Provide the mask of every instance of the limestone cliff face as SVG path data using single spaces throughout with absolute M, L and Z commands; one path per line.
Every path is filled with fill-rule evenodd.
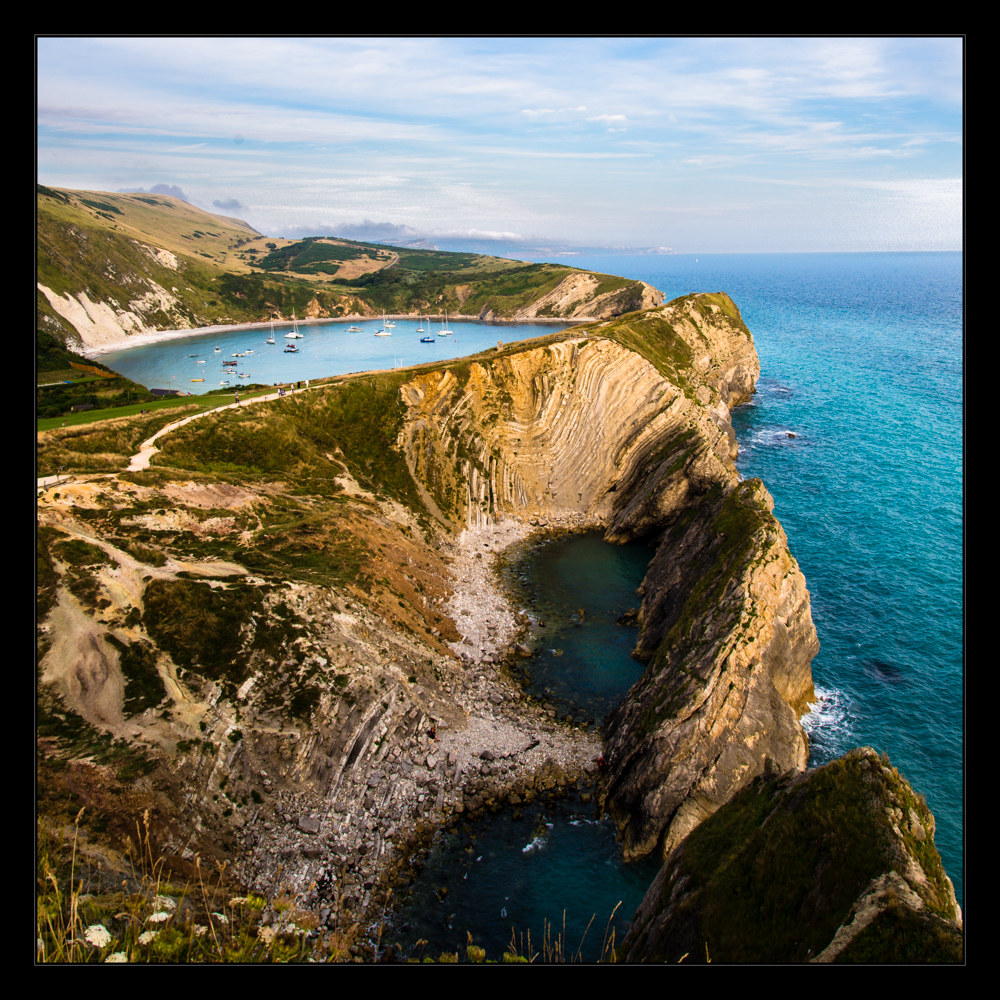
M 728 408 L 750 397 L 759 368 L 752 341 L 730 300 L 724 297 L 691 297 L 635 317 L 588 325 L 577 335 L 540 348 L 517 350 L 418 376 L 401 390 L 409 414 L 400 439 L 416 479 L 428 486 L 445 517 L 471 526 L 505 514 L 580 514 L 610 528 L 613 541 L 645 535 L 669 513 L 684 507 L 686 498 L 722 480 L 731 485 L 738 481 L 732 462 L 736 449 Z M 725 298 L 731 314 L 702 299 Z
M 678 388 L 667 383 L 649 362 L 613 341 L 581 338 L 470 365 L 464 382 L 451 369 L 420 376 L 402 388 L 409 413 L 401 439 L 416 477 L 432 491 L 443 515 L 466 525 L 477 525 L 506 514 L 583 514 L 600 524 L 611 521 L 618 481 L 637 477 L 651 452 L 697 409 Z M 728 442 L 717 432 L 712 443 L 728 455 Z
M 655 537 L 659 544 L 644 581 L 637 656 L 650 662 L 645 674 L 606 723 L 607 808 L 621 829 L 626 856 L 666 851 L 771 762 L 782 770 L 804 768 L 808 743 L 797 719 L 813 695 L 810 663 L 818 648 L 805 582 L 772 511 L 772 499 L 759 481 L 740 483 L 732 459 L 737 454 L 728 408 L 750 397 L 759 369 L 752 339 L 726 295 L 690 296 L 655 310 L 577 331 L 586 336 L 418 377 L 402 388 L 409 413 L 401 439 L 415 476 L 427 485 L 443 518 L 474 526 L 505 514 L 561 519 L 572 513 L 604 529 L 610 541 Z
M 859 748 L 820 768 L 801 774 L 769 775 L 754 782 L 688 837 L 669 857 L 639 907 L 622 947 L 629 962 L 829 962 L 928 963 L 957 962 L 962 960 L 961 913 L 933 842 L 934 820 L 924 801 L 885 759 L 870 748 Z
M 658 849 L 663 857 L 689 832 L 772 761 L 782 770 L 805 768 L 808 744 L 797 719 L 813 695 L 810 664 L 818 648 L 803 577 L 790 553 L 784 533 L 771 513 L 771 498 L 758 480 L 740 483 L 726 495 L 716 489 L 670 524 L 645 577 L 638 655 L 650 658 L 645 674 L 606 721 L 607 805 L 622 831 L 626 855 L 639 856 Z
M 516 312 L 513 319 L 522 321 L 556 316 L 569 319 L 587 319 L 618 316 L 624 313 L 652 308 L 661 304 L 663 297 L 661 292 L 644 282 L 636 281 L 620 282 L 620 287 L 601 292 L 601 283 L 595 275 L 587 272 L 579 272 L 567 276 L 550 292 Z M 504 318 L 490 310 L 485 310 L 480 319 Z

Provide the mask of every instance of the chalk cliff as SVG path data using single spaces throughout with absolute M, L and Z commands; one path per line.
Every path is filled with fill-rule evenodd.
M 535 264 L 473 254 L 395 248 L 325 237 L 291 240 L 266 237 L 241 220 L 207 213 L 174 196 L 65 190 L 37 186 L 37 328 L 86 353 L 102 353 L 163 332 L 285 319 L 339 319 L 396 314 L 420 316 L 425 314 L 500 320 L 601 318 L 658 305 L 663 295 L 643 282 L 554 264 Z

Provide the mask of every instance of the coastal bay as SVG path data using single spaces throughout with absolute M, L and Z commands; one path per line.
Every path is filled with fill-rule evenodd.
M 575 478 L 563 482 L 557 477 L 553 478 L 550 471 L 542 477 L 532 463 L 530 451 L 526 451 L 516 463 L 494 467 L 489 463 L 467 471 L 467 492 L 466 500 L 469 519 L 468 528 L 478 531 L 500 522 L 495 517 L 483 516 L 493 503 L 500 500 L 507 502 L 514 501 L 521 504 L 527 516 L 531 517 L 532 502 L 549 512 L 545 517 L 546 525 L 557 526 L 560 518 L 550 518 L 551 513 L 559 509 L 569 510 L 579 508 L 581 499 L 586 495 L 587 499 L 582 506 L 583 510 L 591 509 L 581 517 L 577 510 L 575 525 L 582 526 L 591 523 L 607 525 L 608 511 L 601 512 L 599 504 L 597 508 L 590 507 L 600 498 L 600 491 L 595 491 L 586 478 L 582 480 L 574 471 Z M 427 429 L 420 430 L 418 437 L 414 432 L 422 426 L 420 412 L 436 412 L 447 399 L 452 386 L 447 377 L 437 383 L 422 376 L 405 387 L 404 397 L 411 412 L 407 425 L 410 429 L 400 440 L 413 462 L 423 470 L 420 475 L 432 474 L 425 481 L 429 484 L 434 483 L 434 494 L 432 498 L 437 502 L 440 512 L 456 499 L 453 487 L 446 478 L 438 483 L 436 469 L 446 472 L 448 464 L 438 462 L 427 448 L 431 441 L 426 435 Z M 587 405 L 596 405 L 600 408 L 603 395 L 611 391 L 611 382 L 605 388 L 601 382 L 591 382 L 590 366 L 598 357 L 603 357 L 605 372 L 617 371 L 624 360 L 607 347 L 596 348 L 588 345 L 587 339 L 582 339 L 576 344 L 569 342 L 551 351 L 545 364 L 550 367 L 553 361 L 570 366 L 569 370 L 576 372 L 582 380 L 576 395 L 567 396 L 567 404 L 571 402 L 574 407 L 579 407 L 587 400 Z M 780 432 L 771 429 L 765 424 L 759 437 L 755 435 L 744 449 L 747 453 L 753 449 L 782 448 L 784 452 L 793 452 L 798 447 L 794 442 L 806 443 L 807 436 L 802 427 L 793 428 L 787 427 Z M 558 426 L 555 422 L 563 411 L 560 394 L 563 390 L 559 380 L 553 383 L 548 374 L 545 393 L 541 400 L 543 412 L 548 414 L 540 426 Z M 443 724 L 436 727 L 438 740 L 451 729 L 456 733 L 464 727 L 457 725 L 458 717 L 452 722 L 448 712 L 441 714 L 434 705 L 443 706 L 440 700 L 440 694 L 435 694 L 432 700 L 422 707 L 423 718 L 439 718 Z M 746 407 L 744 412 L 752 412 L 759 401 L 771 401 L 772 396 L 777 399 L 789 394 L 791 386 L 778 382 L 773 393 L 764 379 L 761 388 L 751 405 Z M 719 434 L 711 431 L 712 447 L 716 449 L 720 457 L 729 453 L 732 444 L 725 433 Z M 580 433 L 593 426 L 593 421 L 574 416 L 574 411 L 570 410 L 566 412 L 571 418 L 562 426 L 578 428 L 573 437 L 580 437 Z M 488 398 L 491 390 L 488 382 L 481 382 L 481 375 L 475 375 L 476 369 L 460 369 L 464 378 L 474 374 L 477 381 L 473 382 L 483 399 Z M 434 746 L 423 747 L 419 745 L 408 747 L 405 742 L 402 746 L 408 757 L 415 753 L 420 757 L 425 755 L 438 761 Z M 480 655 L 496 658 L 497 651 L 475 644 L 479 638 L 473 638 L 472 643 L 468 643 L 468 652 L 474 656 Z M 497 707 L 508 700 L 508 696 L 502 693 L 502 689 L 495 689 L 492 695 L 486 695 L 482 708 L 488 704 Z M 545 355 L 539 355 L 539 361 L 531 360 L 526 356 L 527 368 L 520 360 L 511 374 L 521 370 L 525 372 L 545 370 L 539 367 L 539 362 Z M 367 723 L 363 715 L 357 720 L 361 727 L 358 736 L 359 740 L 369 738 L 371 719 Z M 435 777 L 433 787 L 436 791 L 437 803 L 441 803 L 440 791 L 444 789 L 446 802 L 451 793 L 447 789 L 451 787 L 447 781 L 442 786 Z M 449 774 L 462 759 L 459 753 L 453 753 L 447 767 Z M 454 446 L 467 450 L 472 441 L 463 442 L 461 425 L 455 425 L 461 436 Z M 873 669 L 881 676 L 890 677 L 892 664 Z M 336 779 L 344 795 L 348 793 L 347 772 L 344 777 Z M 286 843 L 287 831 L 275 844 L 283 843 L 282 852 L 293 849 L 291 842 Z M 351 494 L 362 498 L 367 491 L 356 484 L 351 489 Z M 500 730 L 490 728 L 484 731 L 486 739 L 496 739 Z M 386 844 L 377 833 L 374 842 L 378 854 Z M 491 377 L 495 378 L 502 372 L 507 362 L 501 360 L 501 364 L 495 368 Z M 304 829 L 311 828 L 313 823 L 319 821 L 306 818 L 300 822 L 308 822 Z M 304 612 L 308 605 L 297 602 L 298 613 Z M 446 688 L 454 693 L 458 690 L 450 680 Z M 483 541 L 480 535 L 478 555 L 483 556 Z M 449 617 L 461 612 L 461 608 L 450 608 Z M 260 850 L 266 851 L 269 842 L 266 838 L 260 845 Z M 543 401 L 550 398 L 560 405 L 553 407 Z M 586 750 L 580 760 L 586 768 Z M 558 505 L 552 503 L 558 497 L 565 497 Z M 518 752 L 528 750 L 528 744 L 523 744 Z M 572 466 L 567 466 L 560 474 L 565 475 Z M 541 519 L 535 515 L 534 519 L 540 527 Z M 585 438 L 581 438 L 574 447 L 584 443 Z M 470 733 L 475 730 L 476 726 L 467 726 Z M 499 697 L 500 703 L 493 702 L 494 695 Z M 401 723 L 408 717 L 408 713 L 399 719 Z M 487 417 L 489 412 L 483 411 L 481 418 Z M 481 425 L 484 429 L 489 427 L 488 421 Z M 776 506 L 781 504 L 780 490 Z M 661 399 L 657 405 L 662 406 L 666 400 Z M 506 454 L 517 456 L 517 450 Z M 478 704 L 478 700 L 474 699 L 468 704 Z M 317 731 L 316 738 L 322 739 L 321 733 Z M 359 773 L 353 780 L 363 779 Z M 259 872 L 255 878 L 263 876 L 265 872 Z M 515 692 L 510 692 L 511 697 L 516 700 Z M 351 800 L 343 798 L 345 806 Z M 347 834 L 347 827 L 342 827 L 342 832 Z M 630 481 L 627 475 L 621 482 Z M 570 500 L 575 494 L 576 504 Z M 303 746 L 301 751 L 307 751 L 309 747 Z M 620 372 L 615 378 L 624 378 Z M 468 665 L 473 666 L 475 661 L 470 660 Z M 356 814 L 349 812 L 347 819 Z M 429 800 L 433 808 L 434 797 Z M 473 586 L 478 589 L 481 584 L 477 583 Z M 487 714 L 493 714 L 491 710 L 487 708 Z M 367 744 L 358 743 L 357 746 L 362 747 Z M 736 414 L 738 426 L 739 409 Z M 588 363 L 581 364 L 585 357 Z M 592 521 L 596 513 L 598 520 Z M 604 404 L 611 400 L 609 395 Z M 813 740 L 814 746 L 820 741 Z M 544 439 L 538 437 L 539 444 Z M 601 370 L 599 366 L 592 371 Z M 561 450 L 565 445 L 558 445 Z M 470 676 L 475 676 L 475 669 Z M 425 724 L 417 722 L 417 726 Z
M 369 318 L 357 322 L 321 320 L 297 324 L 302 338 L 291 341 L 283 336 L 292 329 L 292 324 L 274 324 L 274 344 L 267 344 L 270 324 L 136 335 L 116 350 L 101 350 L 101 363 L 147 388 L 168 388 L 197 395 L 221 387 L 224 382 L 269 385 L 364 371 L 386 370 L 426 362 L 436 362 L 496 348 L 498 342 L 509 343 L 549 334 L 572 324 L 539 322 L 521 323 L 487 323 L 470 319 L 449 321 L 451 335 L 437 336 L 442 322 L 400 317 L 391 336 L 374 336 L 382 324 Z M 239 365 L 237 372 L 222 371 L 220 362 L 237 360 Z M 420 327 L 434 337 L 434 343 L 421 343 Z M 298 348 L 297 353 L 286 353 L 284 347 L 291 342 Z

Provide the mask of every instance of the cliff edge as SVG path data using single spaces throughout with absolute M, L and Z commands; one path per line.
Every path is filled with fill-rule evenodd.
M 605 805 L 621 830 L 626 857 L 668 851 L 693 827 L 768 766 L 801 770 L 807 763 L 807 740 L 798 720 L 813 696 L 810 662 L 819 648 L 811 618 L 808 592 L 764 486 L 756 479 L 741 483 L 733 463 L 737 450 L 729 411 L 753 393 L 760 367 L 751 335 L 729 296 L 719 293 L 683 297 L 661 307 L 580 328 L 558 342 L 422 374 L 401 388 L 408 412 L 400 440 L 415 479 L 424 483 L 442 522 L 472 527 L 509 515 L 550 523 L 602 528 L 608 541 L 649 540 L 656 549 L 643 583 L 637 656 L 648 663 L 646 672 L 605 724 Z
M 884 757 L 867 747 L 805 773 L 771 774 L 759 778 L 695 830 L 671 855 L 646 894 L 622 946 L 627 962 L 744 963 L 759 962 L 949 963 L 962 961 L 962 916 L 933 842 L 934 820 L 925 803 Z

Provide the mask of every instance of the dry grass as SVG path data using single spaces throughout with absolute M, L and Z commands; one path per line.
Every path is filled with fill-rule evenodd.
M 252 894 L 238 894 L 222 863 L 207 871 L 196 857 L 193 877 L 178 884 L 151 845 L 148 810 L 135 825 L 135 838 L 128 837 L 125 853 L 127 868 L 120 875 L 120 889 L 107 891 L 108 881 L 96 892 L 86 892 L 79 870 L 81 809 L 68 836 L 40 827 L 37 845 L 36 961 L 45 964 L 150 963 L 179 964 L 333 962 L 346 960 L 357 927 L 345 922 L 345 932 L 320 933 L 313 916 L 297 909 L 289 896 L 269 901 Z

